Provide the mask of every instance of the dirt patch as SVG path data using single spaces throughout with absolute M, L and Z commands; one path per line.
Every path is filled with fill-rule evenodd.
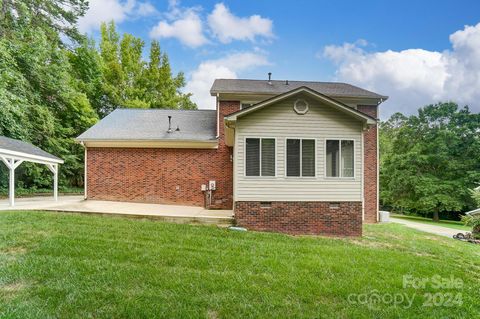
M 25 254 L 27 251 L 27 249 L 25 247 L 21 246 L 14 246 L 12 247 L 7 247 L 1 250 L 0 251 L 3 253 L 11 255 Z
M 397 246 L 395 245 L 390 243 L 374 241 L 364 240 L 357 240 L 353 239 L 355 240 L 348 240 L 347 242 L 355 245 L 370 248 L 374 248 L 378 249 L 385 248 L 393 248 Z
M 429 253 L 423 252 L 414 252 L 414 255 L 421 257 L 437 257 L 434 255 Z
M 213 310 L 208 310 L 207 313 L 207 318 L 210 319 L 217 319 L 219 317 L 217 311 Z
M 5 284 L 1 284 L 0 287 L 0 296 L 3 298 L 7 299 L 11 299 L 13 298 L 23 290 L 27 287 L 27 284 L 23 282 L 15 282 L 13 283 Z

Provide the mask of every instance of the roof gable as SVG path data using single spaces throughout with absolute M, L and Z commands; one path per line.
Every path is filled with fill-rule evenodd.
M 347 105 L 321 93 L 315 91 L 308 87 L 300 87 L 284 93 L 248 107 L 236 112 L 229 115 L 225 118 L 228 121 L 236 121 L 237 118 L 251 113 L 273 104 L 302 93 L 305 93 L 312 97 L 333 107 L 334 107 L 340 111 L 350 115 L 367 124 L 375 124 L 378 120 L 357 110 Z

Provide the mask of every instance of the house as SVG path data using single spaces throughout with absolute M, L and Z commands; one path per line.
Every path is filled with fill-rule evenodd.
M 230 79 L 216 79 L 209 93 L 216 98 L 216 110 L 117 109 L 77 138 L 85 146 L 85 197 L 91 199 L 206 206 L 211 209 L 233 209 L 237 224 L 254 230 L 283 232 L 293 234 L 361 235 L 363 222 L 374 223 L 378 221 L 378 150 L 377 127 L 378 107 L 387 97 L 344 83 Z

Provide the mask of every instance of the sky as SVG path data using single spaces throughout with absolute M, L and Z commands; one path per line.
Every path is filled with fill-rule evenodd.
M 208 94 L 214 78 L 234 78 L 267 79 L 267 73 L 272 72 L 272 79 L 347 82 L 390 97 L 381 107 L 380 115 L 384 120 L 394 113 L 414 114 L 419 107 L 442 101 L 455 101 L 461 106 L 468 105 L 473 112 L 480 112 L 480 1 L 473 0 L 399 1 L 322 1 L 244 0 L 240 1 L 148 0 L 89 0 L 90 7 L 86 15 L 78 21 L 80 31 L 98 39 L 100 22 L 114 20 L 120 33 L 129 33 L 142 38 L 148 47 L 152 40 L 158 40 L 162 48 L 169 56 L 174 72 L 184 71 L 187 81 L 184 91 L 193 93 L 192 99 L 202 110 L 215 108 L 214 99 Z

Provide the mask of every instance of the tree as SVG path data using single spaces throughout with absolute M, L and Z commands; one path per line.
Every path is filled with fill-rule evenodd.
M 71 64 L 73 80 L 75 87 L 86 95 L 90 103 L 97 114 L 101 114 L 103 109 L 104 101 L 104 97 L 102 77 L 102 60 L 99 53 L 95 47 L 95 43 L 93 39 L 85 39 L 72 51 L 67 52 L 70 65 Z
M 88 0 L 38 0 L 0 0 L 0 37 L 10 38 L 15 36 L 16 29 L 23 25 L 28 25 L 33 28 L 41 29 L 45 36 L 52 42 L 57 42 L 61 44 L 60 35 L 63 35 L 75 42 L 81 39 L 82 37 L 77 28 L 76 23 L 79 17 L 83 16 L 88 8 Z
M 121 38 L 116 30 L 114 22 L 101 24 L 100 56 L 102 60 L 103 88 L 104 93 L 103 106 L 100 112 L 101 117 L 106 115 L 118 107 L 141 108 L 153 108 L 196 109 L 196 105 L 190 100 L 191 94 L 185 94 L 180 91 L 185 85 L 185 79 L 183 73 L 178 73 L 175 77 L 172 73 L 168 55 L 161 52 L 159 42 L 153 41 L 150 49 L 149 62 L 147 63 L 142 60 L 143 49 L 145 44 L 142 40 L 126 33 Z
M 152 41 L 151 46 L 148 66 L 145 70 L 142 79 L 142 85 L 145 89 L 145 99 L 149 104 L 149 108 L 169 108 L 192 109 L 196 109 L 196 105 L 190 100 L 191 94 L 185 94 L 180 91 L 181 88 L 185 86 L 185 81 L 184 74 L 180 72 L 175 76 L 173 76 L 169 60 L 167 54 L 161 52 L 159 42 L 157 41 Z
M 480 187 L 478 187 L 476 188 L 471 190 L 471 194 L 472 198 L 475 203 L 477 207 L 480 207 Z
M 96 121 L 118 107 L 132 107 L 195 108 L 188 95 L 179 91 L 185 84 L 182 72 L 173 77 L 167 55 L 159 49 L 151 56 L 156 60 L 149 63 L 142 59 L 144 42 L 130 34 L 118 35 L 113 22 L 102 25 L 99 49 L 93 40 L 79 34 L 76 27 L 76 21 L 87 10 L 87 2 L 83 0 L 0 0 L 0 134 L 32 143 L 64 159 L 65 163 L 60 170 L 59 186 L 83 186 L 83 148 L 73 139 L 93 125 Z M 39 188 L 50 187 L 51 176 L 45 167 L 24 163 L 19 168 L 17 182 L 21 186 Z M 6 188 L 6 169 L 0 164 L 0 188 Z M 156 75 L 149 77 L 149 72 Z
M 383 204 L 393 206 L 394 208 L 414 212 L 432 212 L 434 220 L 438 220 L 441 213 L 452 211 L 464 211 L 473 205 L 469 189 L 480 180 L 480 140 L 478 134 L 480 130 L 480 114 L 471 114 L 467 106 L 459 110 L 457 103 L 449 102 L 426 106 L 418 110 L 418 115 L 414 115 L 407 118 L 400 115 L 395 115 L 385 124 L 381 125 L 381 137 L 388 146 L 383 150 L 381 172 L 381 195 Z
M 68 56 L 68 52 L 59 40 L 60 36 L 55 28 L 55 24 L 49 24 L 47 17 L 55 17 L 58 3 L 48 7 L 49 0 L 36 7 L 40 11 L 39 16 L 30 14 L 26 9 L 35 2 L 21 1 L 19 2 L 1 2 L 2 10 L 7 9 L 7 13 L 2 12 L 4 17 L 11 13 L 8 4 L 23 11 L 16 16 L 8 17 L 9 21 L 2 23 L 2 31 L 5 36 L 0 39 L 0 111 L 0 134 L 30 142 L 65 159 L 65 164 L 61 168 L 60 185 L 81 185 L 82 180 L 77 177 L 82 175 L 81 164 L 83 157 L 80 147 L 72 139 L 98 120 L 96 112 L 92 109 L 87 96 L 76 88 Z M 50 174 L 45 174 L 46 168 L 25 163 L 19 169 L 20 178 L 26 186 L 41 187 L 50 185 L 51 179 Z M 68 26 L 61 26 L 62 30 L 69 30 Z M 43 10 L 53 10 L 51 14 Z

